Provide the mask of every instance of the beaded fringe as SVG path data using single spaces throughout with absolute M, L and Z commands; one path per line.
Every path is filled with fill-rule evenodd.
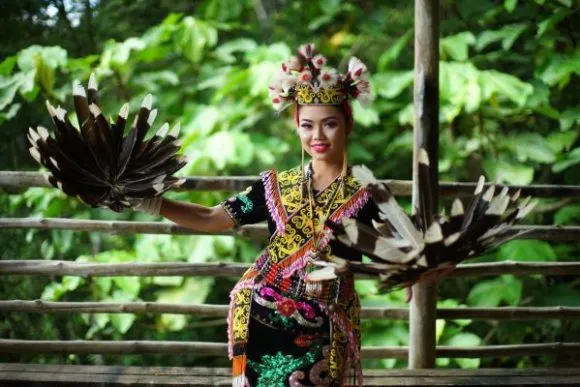
M 360 189 L 346 202 L 341 206 L 341 208 L 331 215 L 329 218 L 331 221 L 338 222 L 343 217 L 351 217 L 356 215 L 368 201 L 370 197 L 367 191 L 363 189 Z
M 280 196 L 276 173 L 273 169 L 262 174 L 262 179 L 265 191 L 265 196 L 268 210 L 274 222 L 275 222 L 277 231 L 281 234 L 285 232 L 286 215 Z
M 314 294 L 317 295 L 322 293 L 323 288 L 323 284 L 319 281 L 306 281 L 306 292 L 310 294 Z

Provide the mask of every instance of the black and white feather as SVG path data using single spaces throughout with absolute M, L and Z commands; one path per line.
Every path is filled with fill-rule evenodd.
M 333 229 L 333 237 L 342 243 L 359 251 L 368 256 L 372 262 L 368 263 L 349 261 L 334 257 L 330 263 L 337 273 L 347 271 L 363 273 L 378 276 L 382 287 L 386 290 L 410 285 L 420 280 L 428 273 L 445 270 L 466 259 L 477 256 L 514 238 L 522 233 L 514 233 L 509 227 L 530 213 L 536 203 L 528 197 L 518 202 L 520 190 L 510 194 L 506 186 L 497 195 L 495 185 L 485 186 L 483 176 L 479 179 L 473 196 L 467 208 L 458 197 L 452 203 L 450 216 L 426 216 L 418 213 L 408 216 L 397 202 L 387 185 L 377 181 L 369 169 L 364 166 L 357 166 L 352 169 L 354 175 L 368 191 L 379 209 L 380 222 L 373 220 L 373 228 L 352 218 L 343 218 L 341 224 L 329 224 Z M 427 184 L 428 160 L 427 153 L 423 149 L 419 167 L 419 178 L 424 180 L 423 188 Z M 325 277 L 318 274 L 312 278 L 320 281 Z
M 171 176 L 177 171 L 187 164 L 185 157 L 177 154 L 181 144 L 176 140 L 179 133 L 179 123 L 170 132 L 168 123 L 163 124 L 156 134 L 145 140 L 145 138 L 157 115 L 157 109 L 152 110 L 152 98 L 150 94 L 145 97 L 131 127 L 125 132 L 129 109 L 128 104 L 123 105 L 115 120 L 110 122 L 106 119 L 98 105 L 97 85 L 94 74 L 91 74 L 87 91 L 77 81 L 73 85 L 74 106 L 79 125 L 78 129 L 71 123 L 65 110 L 59 106 L 55 108 L 47 101 L 47 108 L 56 128 L 53 138 L 45 127 L 29 128 L 28 138 L 31 145 L 29 149 L 31 156 L 40 164 L 48 169 L 47 179 L 49 183 L 69 196 L 73 196 L 94 207 L 108 207 L 115 211 L 119 211 L 130 206 L 129 199 L 157 196 L 183 183 L 183 179 Z

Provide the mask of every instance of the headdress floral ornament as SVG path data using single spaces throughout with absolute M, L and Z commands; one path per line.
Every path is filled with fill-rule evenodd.
M 351 57 L 346 74 L 341 74 L 335 69 L 326 66 L 327 60 L 324 56 L 315 52 L 315 47 L 313 43 L 301 45 L 297 55 L 282 63 L 281 69 L 273 78 L 269 87 L 269 96 L 274 107 L 278 112 L 295 102 L 301 105 L 335 105 L 349 99 L 356 99 L 362 104 L 367 103 L 370 95 L 370 87 L 368 79 L 367 67 L 356 57 Z

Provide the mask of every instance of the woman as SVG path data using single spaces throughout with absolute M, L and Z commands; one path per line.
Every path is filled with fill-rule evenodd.
M 270 85 L 270 94 L 274 107 L 281 110 L 290 105 L 294 105 L 294 119 L 302 147 L 302 166 L 283 172 L 269 171 L 262 173 L 262 178 L 243 192 L 212 208 L 160 198 L 146 200 L 139 208 L 154 214 L 158 213 L 184 226 L 201 231 L 220 231 L 245 224 L 267 221 L 270 235 L 268 246 L 233 289 L 228 320 L 229 353 L 233 361 L 233 385 L 254 387 L 297 386 L 340 386 L 346 382 L 348 370 L 353 367 L 358 384 L 362 383 L 360 360 L 359 302 L 352 275 L 316 282 L 314 271 L 324 264 L 331 254 L 349 259 L 361 260 L 360 254 L 330 239 L 326 221 L 339 222 L 343 216 L 355 217 L 369 223 L 376 210 L 368 195 L 351 175 L 347 165 L 346 152 L 347 140 L 354 124 L 349 99 L 366 99 L 369 89 L 365 66 L 355 58 L 351 59 L 346 76 L 326 67 L 326 58 L 314 54 L 314 45 L 300 46 L 299 54 L 282 65 L 282 69 Z M 312 163 L 304 166 L 304 152 L 312 156 Z

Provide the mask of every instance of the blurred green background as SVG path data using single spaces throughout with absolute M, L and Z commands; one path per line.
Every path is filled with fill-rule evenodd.
M 183 152 L 192 160 L 180 175 L 255 175 L 268 168 L 286 169 L 300 163 L 299 146 L 288 114 L 278 117 L 269 106 L 266 85 L 279 64 L 293 53 L 299 44 L 312 41 L 343 71 L 349 56 L 356 55 L 369 66 L 374 99 L 369 108 L 354 105 L 356 125 L 348 150 L 351 163 L 366 163 L 380 178 L 411 179 L 412 132 L 413 2 L 408 0 L 373 1 L 309 0 L 11 0 L 0 2 L 0 165 L 2 170 L 38 170 L 27 151 L 26 128 L 41 125 L 52 128 L 44 101 L 72 110 L 71 85 L 76 78 L 85 84 L 92 70 L 97 74 L 104 112 L 113 117 L 126 100 L 135 113 L 143 97 L 150 92 L 159 111 L 156 128 L 164 121 L 182 123 Z M 481 173 L 489 180 L 513 184 L 578 184 L 580 180 L 580 106 L 580 3 L 573 0 L 441 0 L 441 50 L 440 180 L 474 182 Z M 1 230 L 1 259 L 53 259 L 88 262 L 253 261 L 265 243 L 220 236 L 122 235 L 54 230 Z M 0 318 L 0 337 L 26 339 L 177 340 L 226 341 L 225 319 L 204 319 L 179 315 L 81 314 L 42 315 L 9 312 Z M 5 277 L 0 282 L 0 299 L 41 299 L 57 301 L 147 301 L 226 304 L 234 279 L 163 277 L 151 278 Z M 440 307 L 471 306 L 580 306 L 579 281 L 569 277 L 508 276 L 446 279 L 440 286 Z M 503 322 L 461 320 L 436 322 L 439 345 L 477 345 L 580 341 L 578 321 L 525 321 Z M 32 216 L 119 220 L 152 220 L 148 215 L 91 209 L 53 189 L 31 188 L 23 192 L 0 192 L 1 217 Z M 153 365 L 227 365 L 226 359 L 157 355 L 0 355 L 0 361 L 54 363 Z M 575 261 L 580 249 L 577 244 L 516 240 L 485 256 L 478 261 Z M 439 367 L 519 367 L 569 365 L 572 359 L 561 357 L 436 360 Z M 577 225 L 580 219 L 580 205 L 568 199 L 543 199 L 529 223 Z M 407 345 L 408 322 L 364 320 L 363 345 Z M 405 307 L 403 291 L 380 296 L 373 281 L 357 282 L 364 305 Z M 227 197 L 227 192 L 168 193 L 168 197 L 212 205 Z M 404 360 L 365 360 L 364 367 L 406 367 Z

